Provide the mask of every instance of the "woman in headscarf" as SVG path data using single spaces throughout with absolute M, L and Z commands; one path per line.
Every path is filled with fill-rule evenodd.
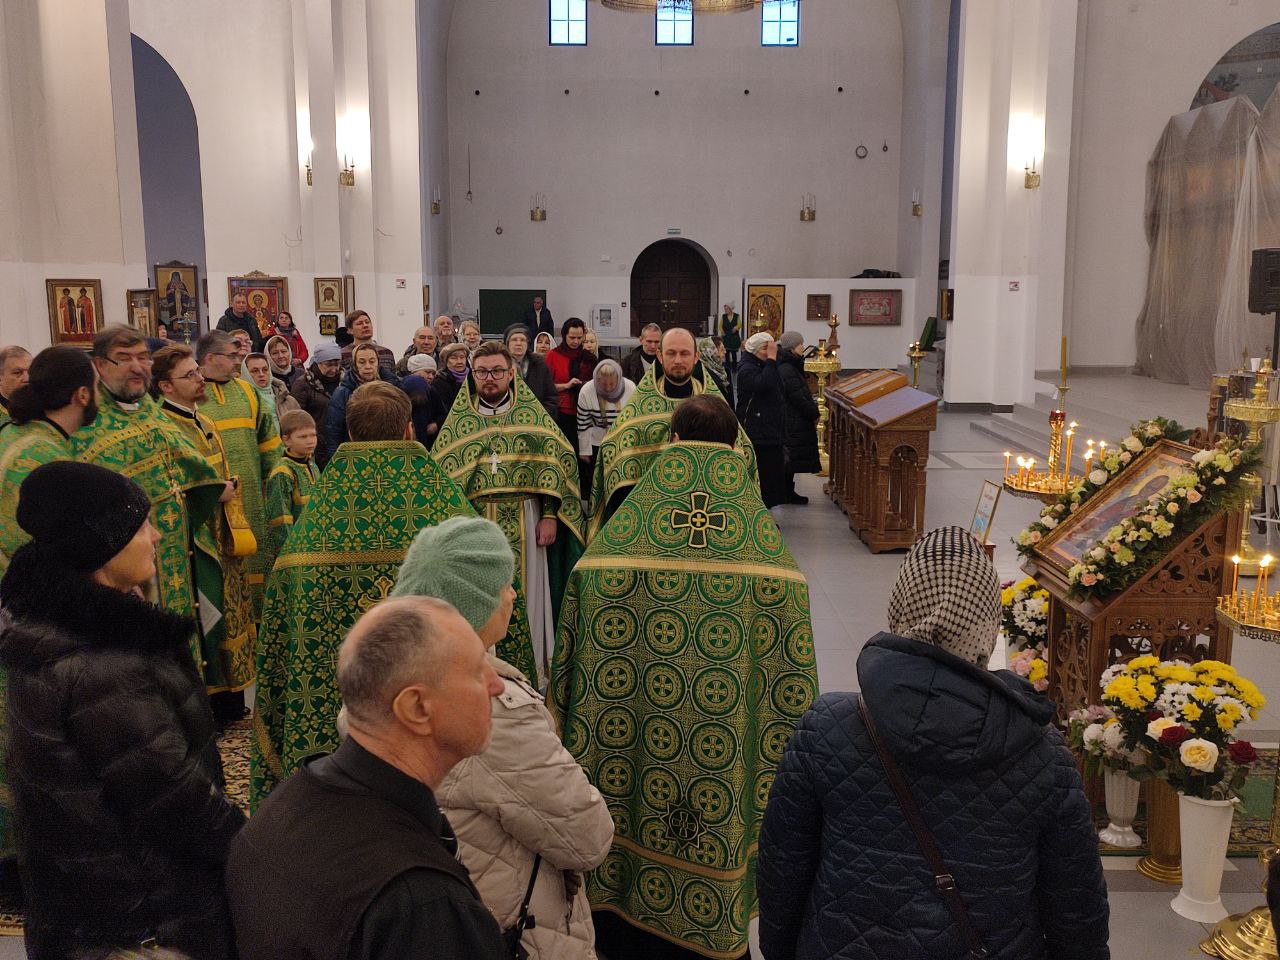
M 745 431 L 755 447 L 763 502 L 767 509 L 786 502 L 783 433 L 783 405 L 781 379 L 776 359 L 777 344 L 771 334 L 760 331 L 745 342 L 737 377 L 737 413 Z
M 722 356 L 723 351 L 716 337 L 701 337 L 697 342 L 700 359 L 704 370 L 708 373 L 731 407 L 734 407 L 734 396 L 731 383 L 724 366 Z
M 268 331 L 270 335 L 277 335 L 283 337 L 290 347 L 294 360 L 299 367 L 303 366 L 309 357 L 308 350 L 300 332 L 294 322 L 291 314 L 287 311 L 280 311 L 273 326 Z
M 438 371 L 432 386 L 438 397 L 446 418 L 460 389 L 467 378 L 469 371 L 469 352 L 465 342 L 446 344 L 440 351 L 440 361 L 443 369 Z
M 511 325 L 505 332 L 504 340 L 514 360 L 516 371 L 538 398 L 550 415 L 554 418 L 558 408 L 559 394 L 555 387 L 554 379 L 543 357 L 531 352 L 528 327 L 524 322 Z
M 269 362 L 269 367 L 271 376 L 283 382 L 286 388 L 291 388 L 295 380 L 302 375 L 302 364 L 293 357 L 287 340 L 284 336 L 277 334 L 269 337 L 265 345 L 264 350 Z
M 958 526 L 932 530 L 915 545 L 899 572 L 888 607 L 888 630 L 873 637 L 857 658 L 859 693 L 828 693 L 814 703 L 790 738 L 771 790 L 759 844 L 760 943 L 764 956 L 802 960 L 868 960 L 887 957 L 962 957 L 984 948 L 993 960 L 1105 960 L 1109 957 L 1107 896 L 1091 813 L 1074 759 L 1053 723 L 1054 705 L 1009 670 L 987 671 L 1000 623 L 999 579 L 981 544 Z M 952 882 L 945 886 L 923 852 L 886 771 L 886 760 L 900 771 L 902 785 L 936 845 Z
M 636 385 L 623 376 L 621 366 L 617 361 L 606 357 L 593 368 L 591 381 L 584 385 L 579 393 L 577 411 L 577 435 L 579 456 L 588 477 L 593 476 L 595 458 L 604 436 L 613 425 L 618 415 L 634 392 Z M 590 501 L 590 490 L 583 487 L 582 496 Z
M 808 503 L 808 498 L 798 492 L 795 486 L 795 476 L 800 473 L 816 473 L 821 470 L 817 433 L 817 423 L 820 413 L 805 374 L 803 353 L 804 345 L 803 335 L 797 331 L 786 331 L 779 337 L 777 358 L 784 401 L 784 426 L 785 494 L 786 502 L 803 505 Z
M 272 412 L 278 424 L 280 415 L 292 409 L 300 409 L 298 401 L 293 398 L 284 384 L 271 375 L 269 358 L 264 354 L 255 352 L 248 354 L 242 364 L 242 378 L 253 386 L 259 397 L 261 404 Z
M 537 334 L 534 343 L 534 351 L 537 356 L 545 356 L 555 345 L 555 341 L 551 334 L 544 331 Z

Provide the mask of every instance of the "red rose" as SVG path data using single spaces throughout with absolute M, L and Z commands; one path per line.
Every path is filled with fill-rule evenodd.
M 1190 737 L 1190 733 L 1184 726 L 1176 725 L 1165 729 L 1161 734 L 1159 742 L 1163 745 L 1174 747 L 1179 745 Z
M 1234 763 L 1243 765 L 1252 763 L 1257 760 L 1257 754 L 1251 743 L 1247 741 L 1236 741 L 1228 745 L 1228 751 L 1230 758 Z
M 1164 715 L 1161 711 L 1155 710 L 1151 710 L 1144 716 L 1148 723 L 1154 721 L 1163 717 Z

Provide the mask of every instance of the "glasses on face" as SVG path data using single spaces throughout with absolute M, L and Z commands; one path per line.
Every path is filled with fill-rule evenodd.
M 479 379 L 491 379 L 496 380 L 504 376 L 510 372 L 507 366 L 502 368 L 477 368 L 473 371 L 475 376 Z
M 106 361 L 114 366 L 127 366 L 131 364 L 137 364 L 141 366 L 148 366 L 153 362 L 150 353 L 137 353 L 133 354 L 120 355 L 115 358 L 107 357 Z
M 193 370 L 179 377 L 164 378 L 168 382 L 173 382 L 177 380 L 186 380 L 194 383 L 201 382 L 205 379 L 199 369 L 193 369 Z

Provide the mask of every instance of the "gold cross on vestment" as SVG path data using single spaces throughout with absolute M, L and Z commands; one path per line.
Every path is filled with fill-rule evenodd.
M 726 514 L 721 511 L 708 512 L 707 508 L 710 495 L 701 491 L 691 493 L 690 510 L 672 509 L 671 522 L 674 529 L 689 529 L 688 547 L 702 548 L 707 545 L 706 533 L 708 529 L 723 532 L 726 527 Z
M 500 464 L 500 457 L 496 450 L 492 450 L 488 459 L 491 470 L 491 474 L 496 475 Z

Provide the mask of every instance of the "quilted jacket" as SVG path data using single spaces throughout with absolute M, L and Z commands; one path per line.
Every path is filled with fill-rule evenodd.
M 885 745 L 899 764 L 957 882 L 973 922 L 992 957 L 1015 960 L 1105 960 L 1108 956 L 1108 906 L 1094 828 L 1075 763 L 1050 721 L 1054 709 L 1023 680 L 1006 671 L 988 672 L 930 645 L 881 632 L 867 644 L 858 660 L 859 684 Z M 966 956 L 965 949 L 879 763 L 860 717 L 857 694 L 835 693 L 822 696 L 803 717 L 786 750 L 768 804 L 759 847 L 760 944 L 766 960 L 949 960 Z
M 435 794 L 457 837 L 460 856 L 484 902 L 504 930 L 515 923 L 530 878 L 535 852 L 543 855 L 529 910 L 537 923 L 523 934 L 522 942 L 532 960 L 594 960 L 594 930 L 584 882 L 570 898 L 564 872 L 582 873 L 599 865 L 607 857 L 613 838 L 613 821 L 605 801 L 561 743 L 542 698 L 517 669 L 496 658 L 490 659 L 504 682 L 504 691 L 492 700 L 492 737 L 488 749 L 454 766 Z

